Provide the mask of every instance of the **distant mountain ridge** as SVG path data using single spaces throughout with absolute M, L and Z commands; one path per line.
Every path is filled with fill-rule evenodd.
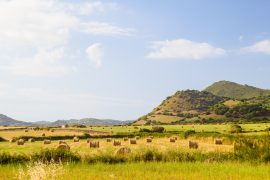
M 133 121 L 124 121 L 108 119 L 103 119 L 89 118 L 85 118 L 77 120 L 78 119 L 63 120 L 59 120 L 51 122 L 47 121 L 29 122 L 19 121 L 11 118 L 5 115 L 1 114 L 0 115 L 0 126 L 59 126 L 67 124 L 69 125 L 76 124 L 88 125 L 99 126 L 121 125 L 123 125 L 131 123 Z
M 18 126 L 31 125 L 31 123 L 20 121 L 13 119 L 5 115 L 1 114 L 0 115 L 0 125 L 3 126 Z
M 247 99 L 255 97 L 264 96 L 270 95 L 270 90 L 262 89 L 255 87 L 247 85 L 243 85 L 236 83 L 228 81 L 220 81 L 214 83 L 205 89 L 204 91 L 206 91 L 218 96 L 227 97 L 237 99 Z

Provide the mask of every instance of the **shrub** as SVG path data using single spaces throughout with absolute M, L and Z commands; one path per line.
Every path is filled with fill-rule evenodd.
M 30 159 L 28 156 L 20 154 L 19 155 L 15 154 L 12 154 L 12 155 L 8 153 L 1 153 L 0 156 L 0 164 L 2 165 L 14 163 L 25 163 L 31 160 Z
M 2 142 L 7 141 L 7 140 L 1 137 L 0 138 L 0 142 Z
M 152 127 L 152 132 L 154 132 L 163 133 L 165 130 L 165 128 L 160 126 L 156 126 Z
M 195 130 L 189 130 L 185 131 L 183 135 L 186 140 L 190 135 L 197 133 L 195 131 Z
M 242 127 L 240 125 L 234 124 L 235 125 L 231 125 L 230 130 L 231 133 L 241 133 L 242 131 Z
M 32 157 L 33 160 L 36 161 L 40 161 L 44 163 L 51 162 L 57 162 L 55 163 L 64 162 L 79 162 L 81 159 L 81 157 L 77 154 L 70 151 L 66 151 L 59 149 L 52 150 L 46 149 L 38 153 L 35 153 Z
M 142 128 L 142 130 L 141 128 L 139 132 L 151 132 L 151 130 L 146 128 Z

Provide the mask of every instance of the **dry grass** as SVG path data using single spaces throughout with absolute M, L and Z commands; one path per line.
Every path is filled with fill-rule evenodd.
M 27 132 L 26 132 L 23 130 L 12 130 L 8 131 L 0 131 L 0 137 L 4 138 L 5 139 L 10 140 L 14 137 L 25 136 L 35 136 L 39 137 L 43 135 L 41 134 L 45 134 L 47 136 L 58 136 L 73 135 L 80 136 L 78 135 L 83 135 L 83 133 L 74 132 L 66 131 L 58 131 L 56 130 L 53 132 L 45 130 L 36 131 L 32 130 L 30 130 Z
M 82 155 L 92 154 L 101 151 L 109 151 L 107 150 L 115 151 L 121 147 L 129 147 L 133 151 L 141 151 L 142 149 L 146 149 L 150 148 L 158 149 L 162 151 L 179 148 L 188 150 L 189 148 L 188 141 L 191 139 L 183 140 L 178 140 L 174 143 L 170 143 L 169 138 L 155 138 L 151 143 L 147 143 L 145 138 L 142 138 L 136 141 L 137 145 L 133 145 L 128 141 L 122 141 L 120 146 L 113 146 L 113 142 L 107 142 L 106 139 L 95 139 L 95 141 L 99 141 L 100 148 L 96 149 L 90 149 L 89 145 L 86 140 L 82 140 L 79 142 L 73 142 L 73 140 L 67 140 L 66 142 L 70 147 L 72 152 L 77 152 Z M 37 141 L 32 143 L 28 142 L 21 146 L 16 145 L 16 143 L 4 142 L 0 142 L 0 152 L 23 153 L 27 154 L 29 153 L 38 152 L 44 148 L 55 149 L 59 146 L 59 141 L 52 141 L 52 143 L 44 146 L 42 141 Z M 212 152 L 216 151 L 227 152 L 233 151 L 233 145 L 229 144 L 215 145 L 213 140 L 213 138 L 206 139 L 196 140 L 199 144 L 198 150 L 205 152 Z

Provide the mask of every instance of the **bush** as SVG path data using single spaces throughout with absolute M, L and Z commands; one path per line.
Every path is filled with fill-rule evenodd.
M 21 155 L 13 154 L 12 155 L 8 153 L 1 153 L 0 156 L 0 165 L 10 164 L 15 163 L 25 163 L 31 160 L 30 159 L 29 157 L 25 155 Z
M 269 135 L 266 136 L 260 136 L 260 138 L 259 139 L 252 137 L 245 137 L 239 138 L 235 141 L 234 146 L 235 157 L 241 160 L 247 160 L 263 162 L 270 162 L 270 139 Z
M 0 142 L 2 142 L 7 141 L 7 140 L 1 137 L 0 138 Z
M 163 133 L 165 130 L 165 128 L 160 126 L 156 126 L 152 127 L 152 132 L 154 132 Z
M 57 149 L 53 150 L 49 149 L 45 149 L 38 153 L 35 153 L 32 157 L 33 160 L 36 161 L 40 161 L 44 163 L 53 162 L 59 163 L 60 162 L 79 162 L 81 159 L 80 155 L 77 154 L 70 151 L 68 151 Z
M 230 130 L 231 133 L 241 133 L 242 131 L 242 127 L 240 125 L 234 124 L 235 125 L 231 125 Z
M 195 131 L 195 130 L 189 130 L 185 131 L 183 135 L 186 140 L 190 135 L 197 133 Z
M 151 130 L 146 128 L 142 128 L 138 131 L 141 132 L 151 132 Z

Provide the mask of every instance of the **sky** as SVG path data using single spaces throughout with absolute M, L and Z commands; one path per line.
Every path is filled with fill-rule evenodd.
M 159 0 L 138 1 L 126 0 L 97 1 L 87 0 L 70 1 L 58 0 L 0 0 L 0 113 L 5 114 L 15 119 L 27 121 L 52 121 L 60 119 L 83 118 L 90 117 L 123 120 L 133 120 L 149 112 L 165 98 L 178 90 L 193 89 L 202 90 L 214 82 L 221 80 L 228 80 L 243 84 L 247 84 L 266 89 L 270 89 L 270 26 L 269 20 L 270 14 L 270 1 L 264 0 L 251 1 L 241 0 L 222 0 L 218 1 L 208 0 L 171 0 L 167 1 Z

